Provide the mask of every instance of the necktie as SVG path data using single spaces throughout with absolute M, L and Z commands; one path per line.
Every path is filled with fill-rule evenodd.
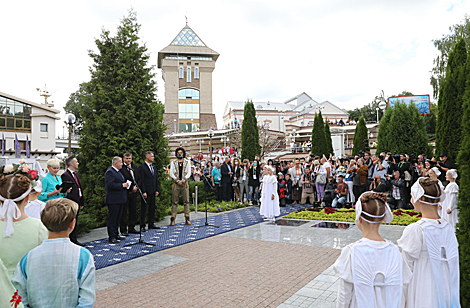
M 154 165 L 150 164 L 149 165 L 152 175 L 154 175 L 154 171 L 153 166 Z
M 132 177 L 132 178 L 135 183 L 135 179 L 133 171 L 130 165 L 127 165 L 127 168 Z
M 80 184 L 78 180 L 77 176 L 75 172 L 72 172 L 75 180 L 79 188 L 80 188 Z

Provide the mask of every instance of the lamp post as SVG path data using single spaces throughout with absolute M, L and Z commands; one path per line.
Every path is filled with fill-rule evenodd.
M 378 107 L 382 110 L 383 114 L 387 106 L 387 104 L 383 99 L 379 104 Z M 379 120 L 376 121 L 379 123 Z M 377 118 L 378 120 L 378 115 Z M 377 112 L 378 114 L 378 111 Z
M 201 147 L 202 142 L 203 144 L 203 139 L 198 139 L 197 141 L 199 144 L 199 152 L 202 152 Z
M 70 157 L 71 153 L 71 144 L 72 126 L 73 126 L 76 119 L 75 115 L 71 114 L 70 114 L 66 115 L 66 116 L 68 127 L 69 132 L 68 141 L 68 154 Z
M 377 115 L 377 123 L 379 123 L 379 109 L 381 108 L 377 107 L 376 109 Z

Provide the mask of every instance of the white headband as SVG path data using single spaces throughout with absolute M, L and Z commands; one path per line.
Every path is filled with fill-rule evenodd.
M 458 174 L 456 170 L 454 169 L 452 169 L 448 171 L 455 180 L 458 176 Z
M 411 194 L 414 202 L 420 201 L 422 203 L 432 205 L 437 205 L 442 203 L 445 199 L 445 195 L 444 190 L 443 192 L 441 188 L 441 195 L 436 197 L 425 194 L 425 189 L 421 186 L 420 181 L 421 179 L 425 179 L 424 177 L 420 177 L 411 188 Z M 436 202 L 427 202 L 419 199 L 423 196 L 432 199 L 436 200 Z M 439 186 L 438 182 L 435 184 Z
M 31 190 L 34 190 L 34 192 L 41 193 L 42 191 L 42 183 L 38 178 L 36 181 L 36 186 Z
M 13 219 L 18 219 L 21 217 L 21 213 L 16 203 L 14 203 L 23 200 L 30 194 L 32 187 L 30 186 L 27 191 L 20 196 L 14 199 L 6 199 L 0 195 L 0 199 L 3 203 L 0 208 L 0 218 L 4 218 L 4 237 L 10 237 L 14 232 Z
M 382 223 L 380 222 L 388 223 L 392 222 L 393 218 L 393 214 L 387 202 L 385 202 L 385 210 L 384 214 L 380 215 L 379 216 L 370 214 L 362 211 L 362 202 L 361 200 L 364 195 L 369 193 L 371 192 L 366 192 L 362 194 L 361 195 L 358 199 L 355 206 L 356 216 L 355 223 L 357 224 L 360 218 L 370 223 Z M 377 221 L 371 221 L 363 217 L 361 217 L 361 213 L 369 217 L 374 218 L 383 218 L 383 220 Z

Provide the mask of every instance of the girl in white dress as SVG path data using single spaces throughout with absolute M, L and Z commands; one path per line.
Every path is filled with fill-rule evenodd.
M 408 283 L 411 276 L 409 269 L 403 259 L 397 246 L 381 237 L 378 230 L 381 222 L 390 223 L 393 219 L 393 215 L 386 201 L 386 194 L 380 193 L 366 192 L 361 195 L 355 205 L 356 215 L 356 224 L 363 234 L 362 239 L 343 248 L 340 256 L 333 266 L 340 278 L 336 308 L 350 307 L 359 308 L 372 308 L 377 307 L 397 308 L 401 307 L 403 284 Z
M 274 176 L 271 169 L 265 167 L 263 172 L 262 187 L 261 202 L 260 211 L 260 215 L 264 216 L 273 221 L 275 221 L 275 216 L 280 215 L 279 198 L 277 190 L 277 186 L 278 182 L 276 176 Z
M 458 214 L 459 212 L 457 208 L 459 188 L 458 184 L 455 181 L 458 176 L 456 169 L 451 169 L 446 172 L 446 178 L 449 182 L 445 189 L 446 196 L 445 200 L 442 205 L 443 209 L 442 210 L 442 219 L 446 220 L 454 229 L 456 229 L 456 225 L 458 221 Z
M 27 216 L 35 218 L 40 220 L 41 218 L 41 212 L 44 210 L 46 203 L 39 200 L 38 201 L 38 197 L 42 192 L 42 186 L 41 181 L 38 180 L 36 185 L 31 191 L 27 205 L 25 207 L 25 212 Z
M 430 169 L 428 173 L 430 178 L 438 181 L 438 185 L 440 186 L 442 194 L 443 193 L 445 193 L 445 188 L 441 181 L 437 178 L 440 176 L 441 172 L 437 167 L 434 167 Z M 440 203 L 438 206 L 438 213 L 441 218 L 442 218 L 442 206 Z
M 422 219 L 406 227 L 401 238 L 397 242 L 401 248 L 403 257 L 412 271 L 412 279 L 405 291 L 405 307 L 424 307 L 429 308 L 460 307 L 459 296 L 459 261 L 458 244 L 454 230 L 448 222 L 440 218 L 438 211 L 438 206 L 447 196 L 442 192 L 437 180 L 429 178 L 419 178 L 411 188 L 412 199 L 411 201 L 415 209 L 422 212 Z

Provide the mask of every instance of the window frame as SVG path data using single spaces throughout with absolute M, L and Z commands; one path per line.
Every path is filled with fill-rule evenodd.
M 48 132 L 48 123 L 40 123 L 40 130 L 41 134 L 43 132 Z M 45 130 L 43 130 L 43 128 L 45 125 Z

